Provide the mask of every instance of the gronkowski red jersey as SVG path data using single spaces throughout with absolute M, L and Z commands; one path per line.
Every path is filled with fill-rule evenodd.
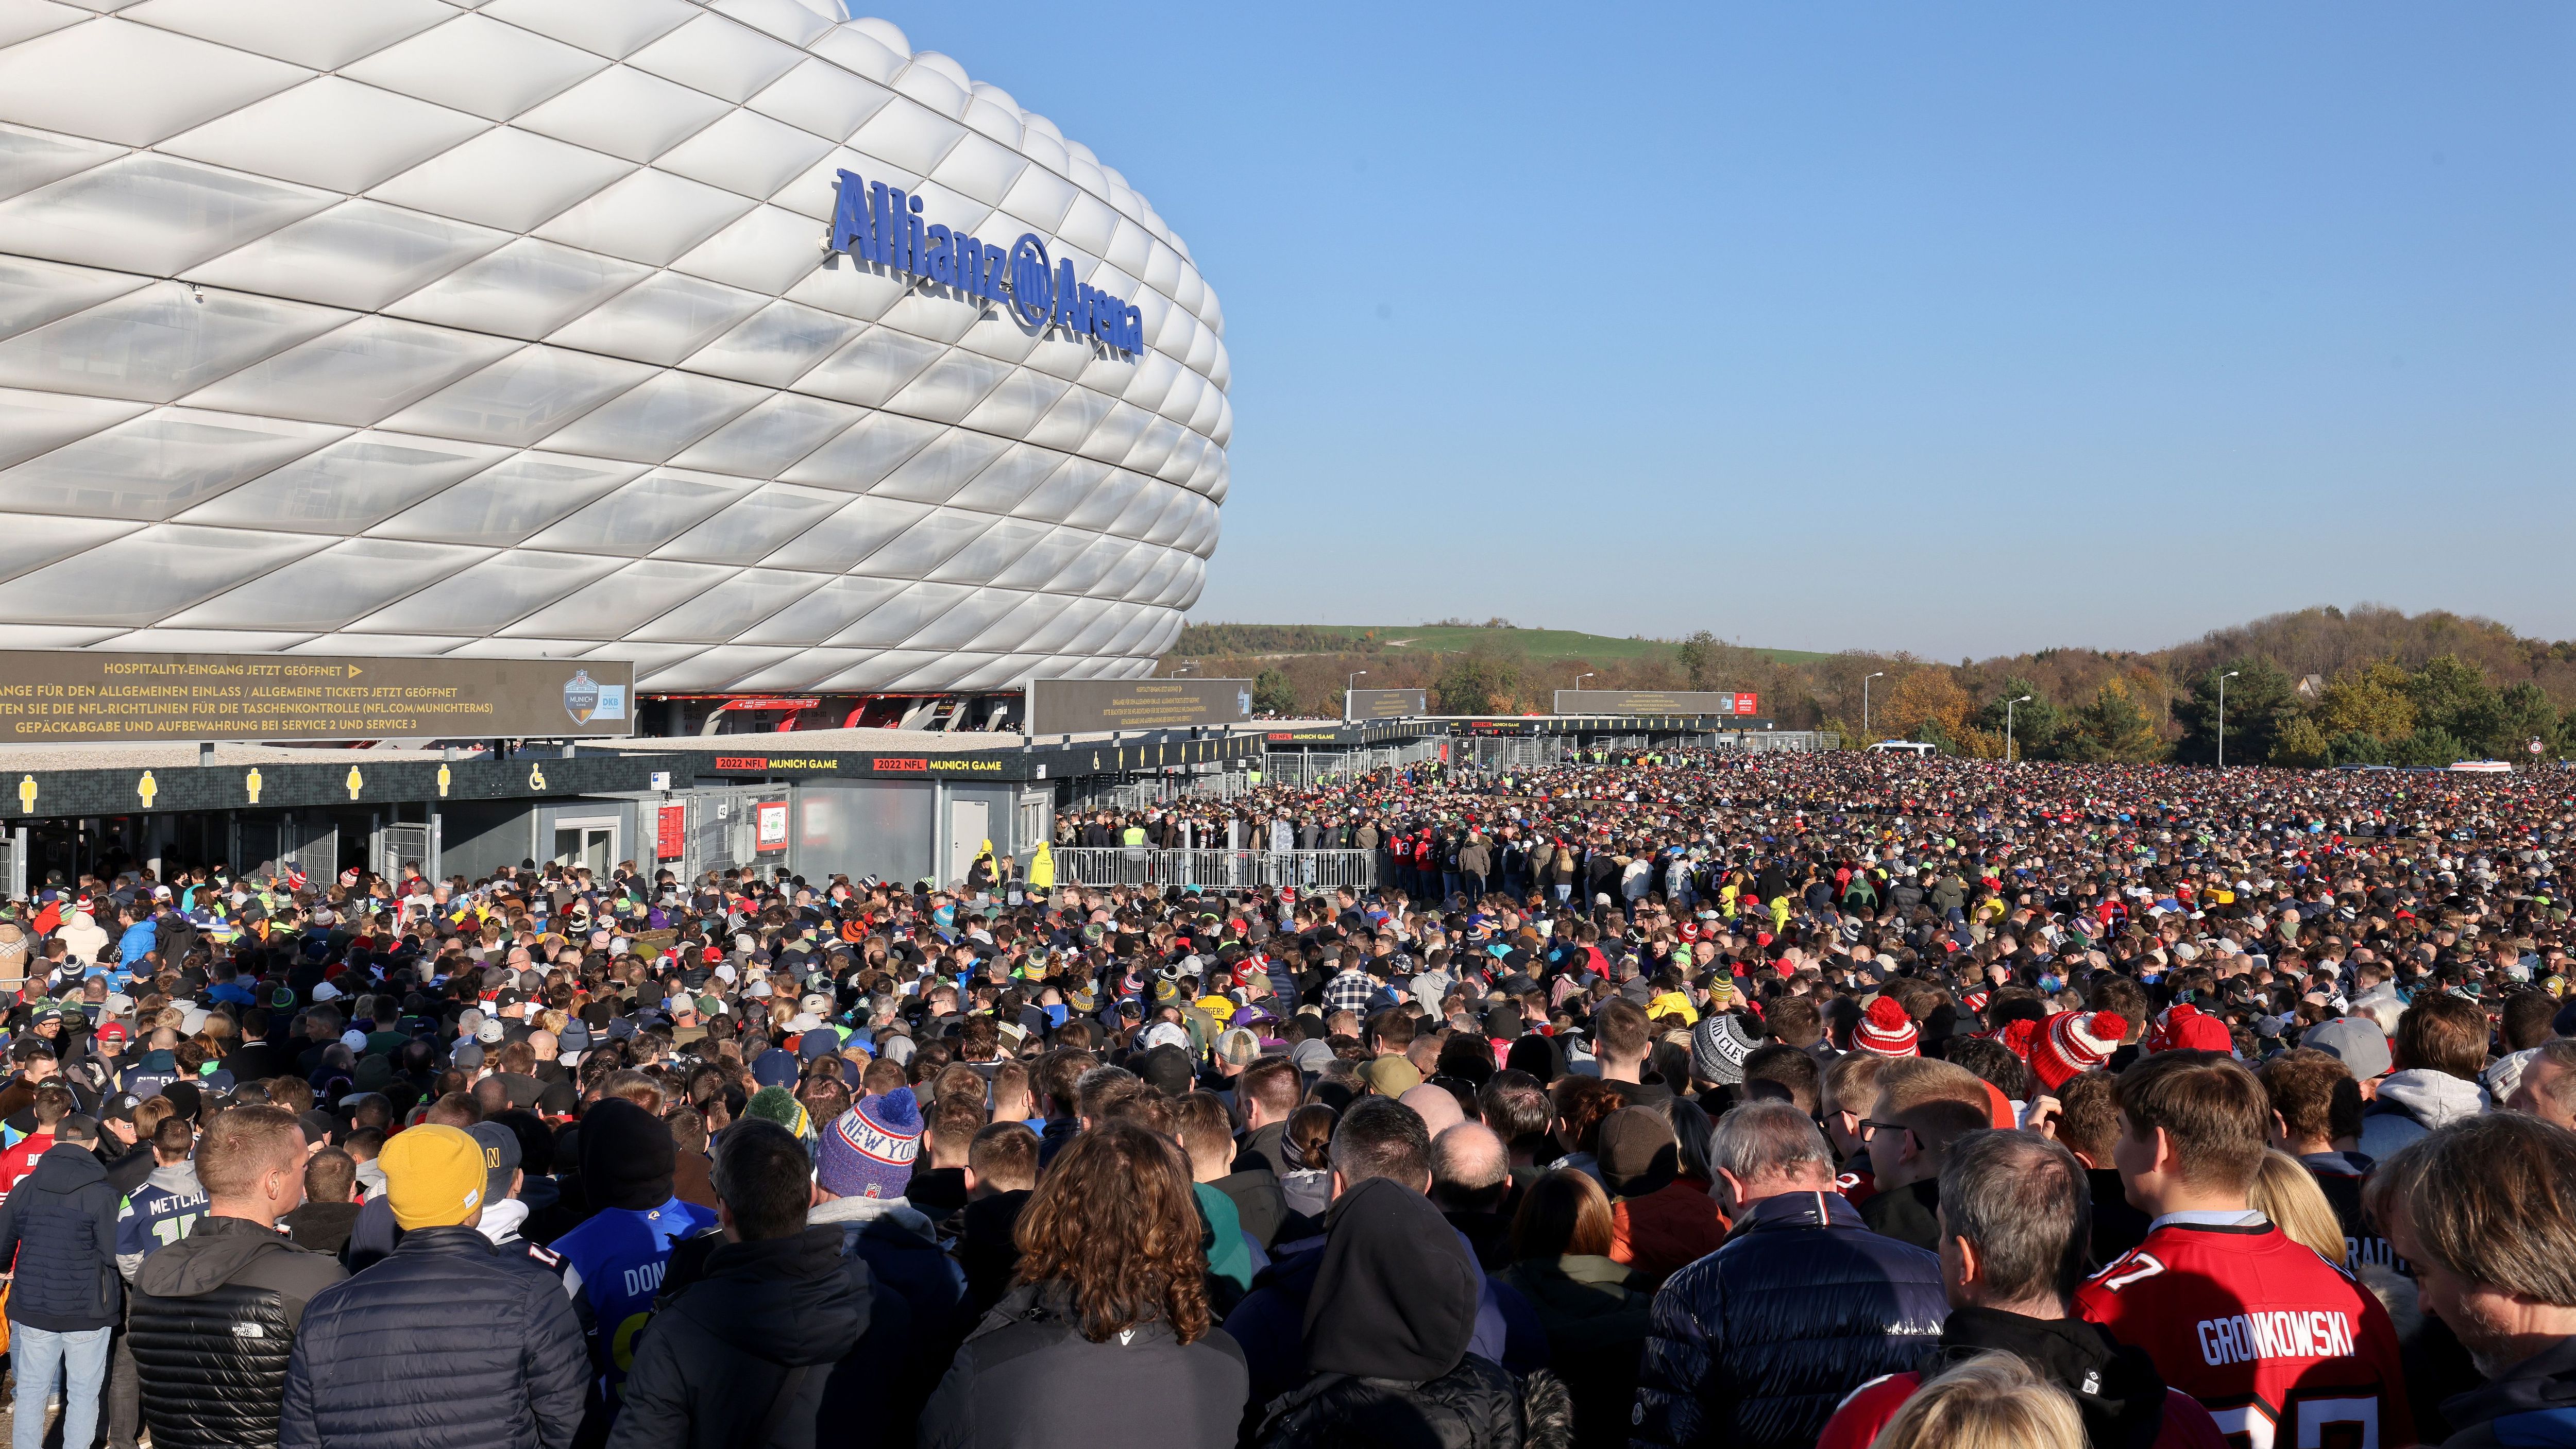
M 2077 1292 L 2078 1314 L 2147 1351 L 2169 1385 L 2201 1401 L 2231 1443 L 2249 1449 L 2373 1449 L 2416 1443 L 2395 1336 L 2386 1311 L 2354 1278 L 2268 1224 L 2253 1227 L 2166 1224 Z

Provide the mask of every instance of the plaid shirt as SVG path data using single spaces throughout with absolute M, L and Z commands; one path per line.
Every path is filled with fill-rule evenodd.
M 1347 1009 L 1357 1015 L 1365 1015 L 1368 1002 L 1377 988 L 1366 971 L 1356 968 L 1346 968 L 1334 976 L 1326 985 L 1323 995 L 1323 1008 L 1328 1013 Z

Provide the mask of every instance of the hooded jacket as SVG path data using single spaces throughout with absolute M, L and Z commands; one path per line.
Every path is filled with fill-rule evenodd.
M 292 1341 L 312 1296 L 346 1277 L 335 1259 L 297 1247 L 276 1231 L 240 1218 L 209 1216 L 200 1220 L 188 1236 L 145 1258 L 135 1272 L 128 1340 L 135 1361 L 143 1420 L 156 1445 L 185 1449 L 275 1444 Z
M 1227 1332 L 1241 1345 L 1252 1368 L 1253 1406 L 1257 1410 L 1306 1383 L 1311 1371 L 1303 1336 L 1304 1322 L 1318 1288 L 1324 1245 L 1310 1240 L 1294 1243 L 1282 1240 L 1282 1255 L 1255 1276 L 1253 1291 L 1226 1316 Z M 1511 1372 L 1523 1373 L 1545 1366 L 1546 1344 L 1535 1312 L 1520 1294 L 1497 1280 L 1479 1274 L 1479 1299 L 1471 1353 L 1503 1363 Z M 1470 1262 L 1473 1249 L 1444 1221 L 1437 1224 Z M 1341 1200 L 1335 1200 L 1324 1217 L 1327 1228 Z
M 928 1218 L 903 1199 L 833 1198 L 809 1210 L 808 1227 L 829 1226 L 840 1235 L 840 1253 L 866 1263 L 880 1305 L 892 1297 L 903 1300 L 911 1325 L 904 1357 L 906 1382 L 912 1386 L 914 1403 L 925 1396 L 945 1368 L 952 1351 L 975 1322 L 967 1303 L 967 1278 L 958 1261 L 941 1250 Z
M 1148 1320 L 1096 1344 L 1083 1336 L 1078 1314 L 1062 1284 L 1018 1285 L 988 1314 L 968 1337 L 923 1413 L 918 1442 L 922 1449 L 1195 1449 L 1233 1444 L 1243 1415 L 1248 1380 L 1243 1351 L 1218 1327 L 1186 1346 L 1159 1320 Z
M 123 1290 L 115 1254 L 119 1202 L 98 1159 L 85 1143 L 61 1143 L 48 1150 L 0 1204 L 0 1264 L 15 1264 L 6 1312 L 10 1322 L 53 1332 L 83 1332 L 112 1325 L 118 1320 Z
M 1724 1247 L 1675 1273 L 1655 1298 L 1631 1436 L 1636 1446 L 1804 1446 L 1811 1444 L 1851 1385 L 1910 1367 L 1935 1342 L 1948 1308 L 1936 1255 L 1867 1230 L 1858 1212 L 1837 1192 L 1798 1192 L 1762 1199 L 1741 1214 Z
M 2489 1107 L 2489 1095 L 2477 1083 L 2431 1069 L 2409 1069 L 2393 1073 L 2380 1081 L 2376 1097 L 2365 1111 L 2358 1151 L 2383 1163 L 2399 1149 L 2452 1122 L 2474 1116 Z
M 881 1304 L 864 1261 L 842 1255 L 840 1229 L 823 1225 L 782 1239 L 717 1245 L 705 1257 L 702 1275 L 667 1296 L 644 1334 L 627 1381 L 625 1403 L 608 1440 L 609 1449 L 806 1449 L 810 1446 L 910 1442 L 909 1429 L 884 1409 L 885 1394 L 899 1388 L 892 1358 L 879 1366 L 850 1357 L 872 1326 L 903 1328 L 910 1318 L 898 1297 Z
M 1256 1441 L 1267 1449 L 1340 1449 L 1377 1444 L 1436 1445 L 1441 1449 L 1518 1449 L 1524 1433 L 1517 1383 L 1498 1363 L 1472 1355 L 1483 1274 L 1434 1206 L 1421 1195 L 1389 1179 L 1371 1179 L 1346 1192 L 1333 1206 L 1312 1292 L 1306 1302 L 1303 1340 L 1312 1380 L 1268 1409 Z
M 2576 1443 L 2576 1339 L 2568 1339 L 2510 1368 L 2490 1383 L 2441 1401 L 2443 1419 L 2457 1427 L 2442 1449 L 2494 1449 L 2498 1446 Z
M 1936 1346 L 1913 1371 L 1879 1378 L 1852 1394 L 1835 1413 L 1818 1442 L 1818 1449 L 1866 1449 L 1922 1382 L 1963 1361 L 1992 1350 L 2010 1353 L 2074 1397 L 2085 1429 L 2087 1449 L 2221 1449 L 2224 1440 L 2208 1412 L 2187 1395 L 2167 1387 L 2145 1350 L 2120 1344 L 2102 1327 L 2077 1319 L 2044 1320 L 1973 1306 L 1953 1309 Z

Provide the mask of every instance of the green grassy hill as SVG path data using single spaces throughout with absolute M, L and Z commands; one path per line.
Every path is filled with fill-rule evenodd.
M 1429 654 L 1469 652 L 1482 643 L 1516 651 L 1533 661 L 1573 657 L 1603 662 L 1672 658 L 1679 645 L 1672 641 L 1600 636 L 1576 631 L 1447 623 L 1410 626 L 1350 626 L 1195 623 L 1186 625 L 1171 654 L 1184 657 L 1236 654 L 1296 655 L 1348 652 L 1411 651 Z M 1820 652 L 1759 648 L 1753 652 L 1778 663 L 1805 663 L 1830 657 Z

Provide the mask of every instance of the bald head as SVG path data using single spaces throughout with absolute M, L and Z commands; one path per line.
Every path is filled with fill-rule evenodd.
M 1428 1131 L 1436 1138 L 1446 1130 L 1464 1122 L 1464 1112 L 1453 1095 L 1444 1087 L 1425 1082 L 1400 1094 L 1398 1100 L 1422 1118 Z
M 1461 1122 L 1437 1133 L 1432 1145 L 1432 1199 L 1446 1211 L 1490 1211 L 1506 1193 L 1510 1163 L 1508 1150 L 1498 1135 L 1481 1124 Z

